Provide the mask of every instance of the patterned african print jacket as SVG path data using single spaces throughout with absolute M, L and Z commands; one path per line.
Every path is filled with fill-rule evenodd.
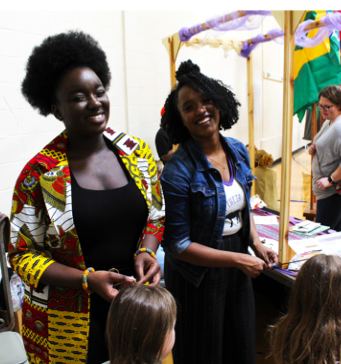
M 65 363 L 86 362 L 87 340 L 89 332 L 89 296 L 82 288 L 76 289 L 54 286 L 44 286 L 39 283 L 40 278 L 47 267 L 55 261 L 82 270 L 86 269 L 81 247 L 73 221 L 70 171 L 66 154 L 67 146 L 67 135 L 64 131 L 26 164 L 17 181 L 14 192 L 11 219 L 12 227 L 9 251 L 9 260 L 13 268 L 21 277 L 25 284 L 25 296 L 23 306 L 23 339 L 30 363 Z M 104 135 L 112 141 L 126 167 L 146 201 L 149 213 L 148 220 L 141 237 L 140 244 L 146 234 L 154 234 L 161 242 L 164 228 L 164 209 L 160 182 L 157 177 L 157 169 L 150 149 L 144 141 L 107 128 Z

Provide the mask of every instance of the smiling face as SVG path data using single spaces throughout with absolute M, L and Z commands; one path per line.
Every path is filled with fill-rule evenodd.
M 102 133 L 105 129 L 109 119 L 109 115 L 110 103 L 105 89 L 101 81 L 96 74 L 90 68 L 77 68 L 64 75 L 60 81 L 56 91 L 56 104 L 52 105 L 52 111 L 56 118 L 64 122 L 69 136 L 75 135 L 80 136 L 91 136 Z
M 207 97 L 192 88 L 188 86 L 183 86 L 178 93 L 178 108 L 184 125 L 190 133 L 193 139 L 198 141 L 213 137 L 215 135 L 219 134 L 219 128 L 220 116 L 219 111 Z
M 332 123 L 341 113 L 341 111 L 340 111 L 338 106 L 334 104 L 327 98 L 323 96 L 321 96 L 319 100 L 319 105 L 321 105 L 320 110 L 321 113 L 323 118 L 326 120 L 330 120 Z M 323 109 L 322 106 L 332 106 L 327 110 Z

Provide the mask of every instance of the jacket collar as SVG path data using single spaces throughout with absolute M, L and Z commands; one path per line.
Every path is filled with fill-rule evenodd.
M 139 148 L 139 144 L 138 141 L 123 132 L 117 131 L 115 131 L 108 127 L 104 132 L 103 134 L 112 142 L 115 147 L 125 155 L 131 155 L 133 154 L 135 150 Z
M 69 185 L 71 177 L 67 157 L 67 132 L 66 129 L 41 150 L 36 156 L 36 160 L 42 167 L 43 173 L 40 178 L 40 182 L 43 193 L 45 203 L 49 203 L 48 211 L 50 212 L 56 209 L 63 213 L 66 211 L 67 203 L 71 204 L 71 194 Z M 137 159 L 136 155 L 139 155 L 139 145 L 138 141 L 122 132 L 117 131 L 107 128 L 103 134 L 110 139 L 112 143 L 117 149 L 122 160 L 130 174 L 132 173 L 130 166 L 132 165 L 137 168 Z M 147 202 L 148 208 L 150 208 L 150 201 L 148 201 L 143 185 L 138 186 Z M 132 177 L 136 184 L 136 180 L 132 174 Z
M 188 152 L 191 156 L 194 164 L 195 164 L 198 171 L 202 171 L 214 168 L 207 158 L 199 144 L 192 138 L 191 138 L 184 142 L 184 148 L 188 150 Z M 220 133 L 220 140 L 222 144 L 224 149 L 232 159 L 232 160 L 236 166 L 240 164 L 244 159 L 242 155 L 240 154 L 238 150 L 234 145 L 233 141 L 234 139 L 222 136 Z
M 39 163 L 44 167 L 45 173 L 58 166 L 59 164 L 68 165 L 67 154 L 66 155 L 67 147 L 67 131 L 65 130 L 60 134 L 41 150 L 36 157 Z M 112 143 L 119 151 L 121 155 L 125 155 L 130 156 L 139 149 L 139 143 L 133 138 L 123 132 L 111 130 L 113 129 L 108 128 L 104 131 L 103 135 L 109 139 Z

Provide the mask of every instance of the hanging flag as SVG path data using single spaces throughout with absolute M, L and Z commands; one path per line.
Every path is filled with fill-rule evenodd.
M 295 46 L 294 61 L 294 116 L 296 113 L 301 123 L 304 116 L 306 109 L 311 109 L 311 105 L 318 101 L 318 93 L 324 88 L 329 85 L 340 85 L 341 81 L 340 50 L 339 31 L 334 31 L 327 39 L 317 46 L 310 48 L 303 48 L 299 46 Z M 326 11 L 314 11 L 305 11 L 302 22 L 309 19 L 317 20 L 326 15 Z M 313 29 L 308 33 L 308 37 L 313 38 L 316 34 L 318 29 Z

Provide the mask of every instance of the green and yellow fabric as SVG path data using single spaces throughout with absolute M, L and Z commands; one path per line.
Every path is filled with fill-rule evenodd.
M 318 93 L 324 88 L 329 85 L 340 85 L 341 81 L 341 72 L 339 51 L 340 51 L 338 32 L 335 31 L 323 42 L 319 45 L 311 48 L 303 48 L 299 46 L 295 46 L 294 61 L 294 116 L 296 113 L 301 122 L 307 109 L 311 109 L 311 105 L 318 101 Z M 316 21 L 326 15 L 327 11 L 305 11 L 302 22 L 311 19 Z M 308 37 L 313 38 L 316 34 L 318 29 L 313 29 L 308 33 Z

